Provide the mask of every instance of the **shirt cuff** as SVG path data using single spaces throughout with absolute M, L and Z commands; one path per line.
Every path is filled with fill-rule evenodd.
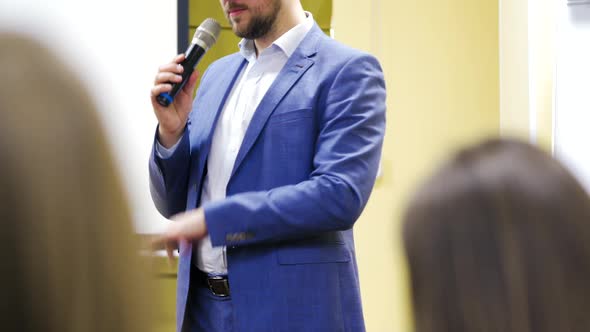
M 182 136 L 172 147 L 168 148 L 166 148 L 162 145 L 160 143 L 157 139 L 156 142 L 156 146 L 155 148 L 157 157 L 161 159 L 167 159 L 171 157 L 173 155 L 182 139 Z

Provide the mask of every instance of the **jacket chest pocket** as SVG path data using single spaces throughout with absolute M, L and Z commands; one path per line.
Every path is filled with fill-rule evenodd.
M 284 171 L 290 174 L 299 174 L 305 170 L 307 171 L 312 163 L 317 135 L 314 112 L 310 107 L 303 109 L 298 109 L 286 112 L 274 113 L 269 119 L 266 125 L 262 139 L 262 147 L 267 155 L 272 156 L 278 165 L 286 168 Z
M 268 121 L 268 125 L 280 124 L 285 123 L 290 123 L 297 122 L 303 119 L 309 119 L 313 118 L 313 108 L 301 108 L 299 109 L 290 110 L 283 112 L 276 112 L 272 114 Z

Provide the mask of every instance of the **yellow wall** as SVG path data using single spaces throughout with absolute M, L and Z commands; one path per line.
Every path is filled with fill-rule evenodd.
M 404 257 L 400 239 L 400 216 L 409 194 L 426 173 L 457 147 L 485 136 L 498 134 L 500 125 L 499 94 L 498 0 L 426 0 L 422 1 L 392 0 L 368 0 L 360 6 L 357 0 L 334 0 L 333 26 L 335 38 L 351 46 L 366 50 L 376 55 L 384 67 L 388 91 L 388 115 L 387 132 L 382 163 L 382 175 L 363 215 L 355 227 L 357 254 L 359 263 L 362 295 L 368 331 L 407 331 L 411 329 Z

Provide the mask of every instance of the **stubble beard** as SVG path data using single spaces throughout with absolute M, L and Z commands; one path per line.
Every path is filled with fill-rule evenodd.
M 233 31 L 238 37 L 252 40 L 260 38 L 270 33 L 273 29 L 278 16 L 278 14 L 281 8 L 281 1 L 273 1 L 272 4 L 273 7 L 271 13 L 267 15 L 252 15 L 251 19 L 248 25 L 243 29 L 238 29 L 236 22 L 234 23 L 228 16 L 228 19 Z

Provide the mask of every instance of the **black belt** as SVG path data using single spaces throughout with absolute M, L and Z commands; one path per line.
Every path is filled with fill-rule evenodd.
M 210 276 L 196 268 L 193 267 L 192 272 L 195 281 L 201 286 L 208 288 L 214 295 L 222 297 L 226 297 L 230 295 L 229 282 L 227 276 Z

